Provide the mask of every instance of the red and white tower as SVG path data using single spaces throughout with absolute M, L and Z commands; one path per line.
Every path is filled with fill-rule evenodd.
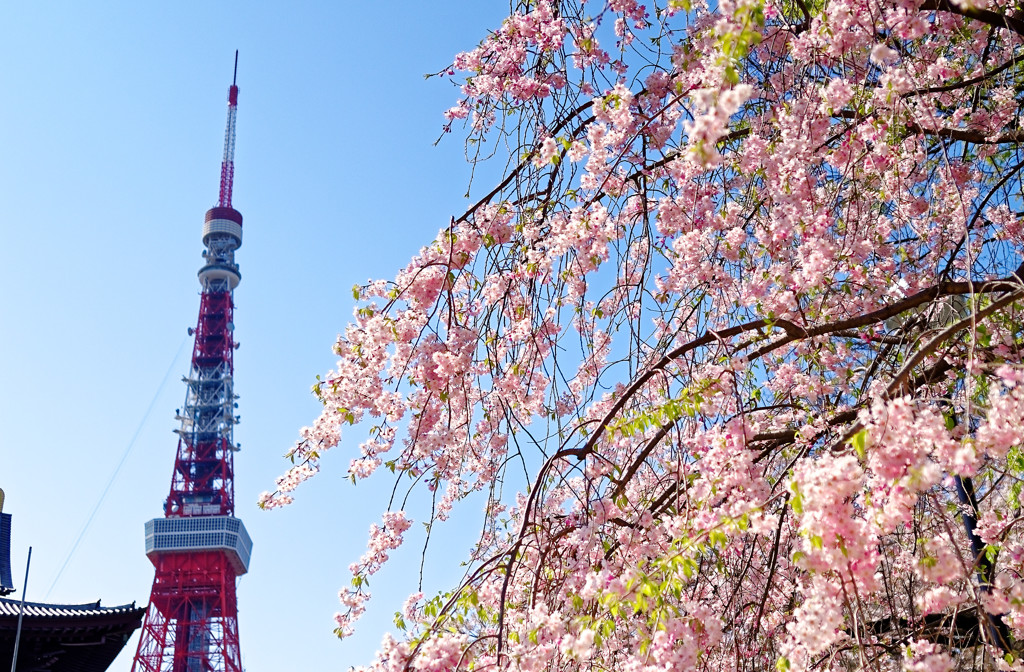
M 242 672 L 237 619 L 236 579 L 248 569 L 252 545 L 244 525 L 234 514 L 233 456 L 238 449 L 232 438 L 237 398 L 233 391 L 233 292 L 241 277 L 233 255 L 242 242 L 242 215 L 231 206 L 237 94 L 237 51 L 234 78 L 228 94 L 228 112 L 218 205 L 207 211 L 203 228 L 204 264 L 198 273 L 202 294 L 194 345 L 184 405 L 176 419 L 180 422 L 178 446 L 169 494 L 162 517 L 145 523 L 146 552 L 156 569 L 150 600 L 132 670 L 140 672 Z

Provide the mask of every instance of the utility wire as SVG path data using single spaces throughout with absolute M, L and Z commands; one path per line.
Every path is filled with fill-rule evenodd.
M 187 335 L 182 341 L 140 422 L 127 446 L 86 521 L 69 551 L 57 574 L 43 599 L 48 599 L 89 528 L 99 509 L 131 452 L 147 420 L 168 380 L 185 345 L 189 339 Z

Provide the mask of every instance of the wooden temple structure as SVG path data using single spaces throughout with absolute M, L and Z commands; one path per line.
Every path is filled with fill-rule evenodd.
M 46 604 L 2 597 L 13 592 L 10 551 L 11 514 L 2 513 L 3 493 L 0 489 L 0 671 L 6 672 L 12 668 L 16 639 L 18 647 L 16 672 L 105 672 L 136 629 L 140 627 L 145 608 L 130 604 L 108 607 L 101 606 L 99 601 L 83 604 Z M 21 620 L 19 636 L 19 615 Z
M 145 608 L 130 604 L 105 608 L 98 602 L 74 605 L 25 602 L 16 672 L 104 672 L 118 655 L 134 631 L 140 627 Z M 19 611 L 21 604 L 20 600 L 0 598 L 0 670 L 10 670 L 13 657 Z

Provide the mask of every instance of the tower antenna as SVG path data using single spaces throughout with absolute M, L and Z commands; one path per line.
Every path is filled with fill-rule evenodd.
M 224 145 L 224 152 L 221 167 L 220 188 L 219 192 L 218 207 L 231 208 L 234 167 L 235 133 L 238 96 L 239 89 L 236 84 L 237 78 L 238 52 L 236 49 L 233 80 L 228 93 L 228 109 Z

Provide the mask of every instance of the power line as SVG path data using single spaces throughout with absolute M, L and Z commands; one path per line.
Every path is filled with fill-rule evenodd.
M 73 544 L 43 599 L 48 599 L 89 528 L 94 518 L 122 468 L 134 447 L 137 439 L 167 382 L 188 339 L 187 335 L 182 341 L 140 422 L 101 494 Z

